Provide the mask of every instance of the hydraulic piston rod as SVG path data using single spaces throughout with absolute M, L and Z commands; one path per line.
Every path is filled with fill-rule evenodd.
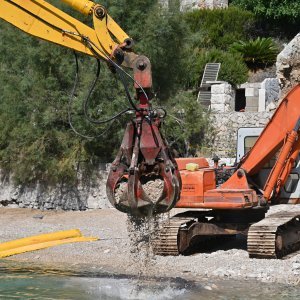
M 88 0 L 60 0 L 64 2 L 75 9 L 76 10 L 80 12 L 85 15 L 88 15 L 92 13 L 92 9 L 95 5 L 96 4 L 92 1 Z

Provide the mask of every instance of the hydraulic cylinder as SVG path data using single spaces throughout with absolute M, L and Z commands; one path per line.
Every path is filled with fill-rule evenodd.
M 64 2 L 75 9 L 76 10 L 80 12 L 85 15 L 87 15 L 91 14 L 92 10 L 95 5 L 96 4 L 92 1 L 88 0 L 60 0 Z

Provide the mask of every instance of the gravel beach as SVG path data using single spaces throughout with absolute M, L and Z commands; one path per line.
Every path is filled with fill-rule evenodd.
M 105 272 L 116 274 L 137 275 L 167 277 L 179 277 L 196 280 L 200 280 L 204 278 L 227 279 L 234 279 L 238 280 L 249 279 L 270 283 L 274 282 L 300 285 L 300 251 L 284 260 L 261 260 L 249 258 L 246 250 L 246 238 L 240 238 L 227 244 L 218 246 L 208 253 L 199 253 L 189 256 L 167 257 L 154 256 L 149 249 L 147 241 L 142 241 L 143 233 L 138 232 L 134 226 L 129 222 L 127 216 L 114 209 L 93 210 L 81 212 L 65 211 L 43 211 L 27 209 L 0 208 L 0 242 L 51 232 L 79 228 L 85 236 L 98 236 L 100 241 L 69 244 L 14 256 L 3 259 L 11 261 L 24 262 L 41 267 L 47 267 L 59 269 L 85 268 L 89 270 L 101 270 Z M 272 207 L 269 213 L 277 212 L 285 207 Z M 293 209 L 300 210 L 300 205 L 295 205 Z M 172 214 L 176 213 L 177 209 L 173 209 Z

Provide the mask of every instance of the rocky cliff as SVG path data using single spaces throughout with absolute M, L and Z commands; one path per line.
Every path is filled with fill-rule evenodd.
M 277 60 L 276 66 L 277 70 L 277 76 L 280 81 L 281 86 L 282 90 L 282 95 L 286 94 L 291 88 L 300 83 L 300 32 L 295 38 L 286 45 L 282 52 L 278 55 Z

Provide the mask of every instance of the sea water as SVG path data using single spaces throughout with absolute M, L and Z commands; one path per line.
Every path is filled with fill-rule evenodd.
M 0 261 L 0 299 L 76 299 L 80 300 L 91 299 L 111 300 L 124 299 L 141 299 L 145 300 L 176 299 L 194 300 L 203 299 L 207 300 L 212 299 L 270 299 L 274 300 L 289 299 L 300 299 L 300 286 L 293 286 L 278 284 L 264 283 L 252 281 L 238 281 L 226 280 L 222 281 L 208 280 L 189 281 L 181 278 L 163 278 L 131 277 L 120 275 L 111 275 L 98 272 L 89 273 L 81 270 L 81 272 L 67 273 L 51 271 L 45 271 L 28 268 L 27 265 L 24 269 L 22 264 L 14 264 Z

